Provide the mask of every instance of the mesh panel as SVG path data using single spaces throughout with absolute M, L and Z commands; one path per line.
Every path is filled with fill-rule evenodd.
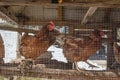
M 3 6 L 0 10 L 11 18 L 14 16 L 16 20 L 12 20 L 7 17 L 0 17 L 6 22 L 1 24 L 7 25 L 6 29 L 5 27 L 1 28 L 0 33 L 1 34 L 0 41 L 0 74 L 9 77 L 1 77 L 0 80 L 57 80 L 107 80 L 105 79 L 113 80 L 118 79 L 119 75 L 120 59 L 120 46 L 119 39 L 120 41 L 119 24 L 120 19 L 118 14 L 120 13 L 119 9 L 113 8 L 82 7 L 80 6 L 58 6 L 59 2 L 54 0 L 51 1 L 47 0 L 51 3 L 55 5 L 52 6 L 48 5 L 37 5 L 7 6 Z M 13 15 L 8 14 L 10 10 Z M 31 0 L 33 3 L 37 1 Z

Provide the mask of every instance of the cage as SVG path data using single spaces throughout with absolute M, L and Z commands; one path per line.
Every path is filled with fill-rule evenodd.
M 118 1 L 114 0 L 114 3 L 112 0 L 108 1 L 100 0 L 99 1 L 95 0 L 87 1 L 89 0 L 61 0 L 63 2 L 59 3 L 60 0 L 51 0 L 46 1 L 40 0 L 7 0 L 3 1 L 0 1 L 0 16 L 1 20 L 0 25 L 0 52 L 1 50 L 0 57 L 0 76 L 1 74 L 0 80 L 58 80 L 104 80 L 108 79 L 111 80 L 115 80 L 119 79 L 120 75 L 119 71 L 120 65 L 120 36 L 120 30 L 119 25 L 120 17 L 119 19 L 120 10 L 120 6 Z

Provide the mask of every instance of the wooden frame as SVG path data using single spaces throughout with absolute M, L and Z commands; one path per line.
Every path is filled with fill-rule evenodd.
M 110 79 L 108 80 L 116 79 L 116 80 L 120 78 L 120 72 L 110 71 L 83 71 L 79 72 L 75 70 L 68 70 L 56 69 L 44 68 L 46 67 L 41 68 L 39 67 L 36 69 L 27 70 L 27 72 L 25 72 L 21 73 L 21 70 L 17 69 L 17 66 L 12 66 L 14 67 L 7 65 L 9 66 L 0 66 L 0 74 L 6 76 L 24 76 L 39 77 L 43 78 L 58 79 L 64 80 L 69 79 L 75 80 L 76 79 L 81 79 L 86 77 L 86 79 L 94 78 L 95 79 Z M 70 20 L 66 21 L 62 20 L 62 7 L 65 6 L 82 7 L 90 7 L 83 20 L 82 23 L 86 23 L 89 16 L 93 16 L 91 15 L 96 11 L 98 7 L 107 8 L 120 8 L 120 4 L 114 4 L 98 3 L 65 3 L 59 4 L 43 3 L 35 3 L 31 2 L 27 3 L 13 2 L 0 2 L 0 5 L 3 6 L 37 6 L 57 6 L 59 7 L 58 12 L 59 16 L 58 17 L 59 20 L 54 20 L 54 22 L 58 25 L 68 25 L 73 27 L 77 25 L 78 26 L 82 29 L 86 28 L 89 29 L 108 29 L 109 26 L 109 30 L 116 29 L 114 28 L 120 27 L 120 26 L 115 23 L 103 23 L 105 24 L 94 23 L 94 26 L 89 23 L 85 25 L 81 25 L 83 24 L 76 22 L 78 21 L 72 21 Z M 0 25 L 0 29 L 4 30 L 8 30 L 20 32 L 28 32 L 35 33 L 39 31 L 35 30 L 25 29 L 22 25 L 18 25 L 18 27 L 16 27 L 13 25 Z M 43 25 L 49 21 L 37 21 L 31 22 L 33 21 L 29 21 L 24 23 L 28 25 L 31 23 L 31 25 L 37 24 L 41 24 Z M 8 19 L 14 23 L 15 23 L 13 19 L 7 15 L 1 12 L 0 14 L 4 17 Z M 112 49 L 111 42 L 111 41 L 108 42 L 109 46 L 109 49 Z M 114 27 L 113 29 L 113 25 L 117 27 Z M 90 12 L 93 11 L 93 13 Z M 13 17 L 15 17 L 14 15 Z M 94 27 L 95 26 L 97 27 Z M 109 67 L 109 64 L 108 65 Z

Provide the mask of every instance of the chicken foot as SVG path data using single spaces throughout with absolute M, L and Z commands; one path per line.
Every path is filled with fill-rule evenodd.
M 77 62 L 74 62 L 74 69 L 75 69 L 80 72 L 84 70 L 84 69 L 79 68 Z
M 94 67 L 99 68 L 99 67 L 92 64 L 87 61 L 83 61 L 85 62 L 90 66 L 88 67 L 92 67 L 93 70 Z
M 75 69 L 80 72 L 81 72 L 86 69 L 82 68 L 79 68 L 77 62 L 74 62 L 74 69 Z M 89 66 L 90 67 L 94 68 L 93 67 L 99 68 L 99 67 L 92 64 L 87 61 L 85 61 Z

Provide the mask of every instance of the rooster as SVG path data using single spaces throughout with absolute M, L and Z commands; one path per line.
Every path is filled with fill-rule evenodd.
M 3 59 L 5 55 L 4 46 L 3 40 L 1 34 L 0 37 L 0 65 L 4 63 L 4 60 Z
M 78 67 L 77 62 L 79 61 L 83 61 L 90 65 L 92 67 L 97 67 L 93 65 L 88 62 L 87 61 L 88 58 L 94 54 L 99 50 L 102 44 L 102 37 L 104 34 L 104 32 L 99 30 L 93 30 L 95 31 L 91 32 L 89 36 L 79 37 L 80 38 L 76 37 L 67 35 L 62 35 L 57 38 L 59 38 L 59 42 L 63 49 L 63 52 L 68 61 L 73 62 L 75 64 L 75 68 L 79 71 L 82 70 Z
M 49 23 L 42 27 L 38 33 L 34 35 L 28 35 L 28 33 L 26 33 L 22 36 L 21 41 L 20 47 L 19 50 L 21 55 L 25 57 L 26 60 L 35 60 L 36 59 L 41 55 L 46 52 L 49 47 L 56 41 L 56 37 L 59 33 L 59 31 L 55 30 L 55 25 L 51 20 Z

